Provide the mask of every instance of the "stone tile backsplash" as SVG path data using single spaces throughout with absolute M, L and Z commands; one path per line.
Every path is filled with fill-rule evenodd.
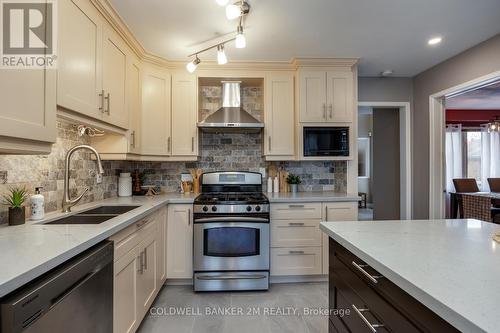
M 77 132 L 74 125 L 59 121 L 57 125 L 58 136 L 50 154 L 37 156 L 27 155 L 0 155 L 0 193 L 5 194 L 11 186 L 25 186 L 32 195 L 35 187 L 43 186 L 42 194 L 45 198 L 46 213 L 60 209 L 63 196 L 64 162 L 66 152 L 72 147 L 79 144 L 89 144 L 88 138 L 78 137 Z M 96 183 L 96 163 L 90 159 L 90 153 L 82 151 L 73 155 L 70 171 L 70 187 L 73 196 L 83 191 L 85 187 L 89 187 L 89 191 L 80 202 L 82 203 L 91 202 L 110 197 L 116 196 L 117 177 L 111 167 L 112 163 L 104 161 L 103 165 L 106 171 L 101 184 Z M 1 204 L 0 211 L 0 223 L 7 223 L 7 207 Z M 29 204 L 27 204 L 26 216 L 29 217 Z M 112 165 L 119 165 L 115 161 Z
M 101 185 L 96 183 L 96 165 L 87 152 L 78 152 L 73 156 L 70 172 L 70 185 L 72 196 L 82 192 L 86 186 L 89 190 L 80 203 L 97 201 L 117 195 L 117 177 L 120 172 L 131 172 L 137 169 L 146 173 L 146 184 L 160 186 L 164 192 L 180 191 L 180 173 L 188 173 L 191 168 L 201 168 L 205 171 L 235 170 L 259 172 L 260 168 L 268 168 L 271 162 L 266 162 L 262 155 L 262 133 L 201 133 L 201 156 L 198 162 L 151 162 L 103 161 L 105 172 Z M 43 186 L 42 193 L 45 197 L 46 213 L 60 209 L 63 193 L 64 161 L 66 152 L 76 144 L 89 144 L 88 138 L 79 138 L 73 125 L 58 121 L 58 138 L 49 155 L 31 156 L 0 155 L 0 193 L 6 193 L 9 187 L 16 185 L 24 185 L 33 194 L 35 186 Z M 346 192 L 346 183 L 347 163 L 343 161 L 327 162 L 308 162 L 282 162 L 287 171 L 299 175 L 303 181 L 299 187 L 299 191 L 319 191 L 326 190 Z M 7 223 L 7 207 L 2 205 L 0 209 L 0 223 Z M 266 185 L 264 180 L 264 191 Z

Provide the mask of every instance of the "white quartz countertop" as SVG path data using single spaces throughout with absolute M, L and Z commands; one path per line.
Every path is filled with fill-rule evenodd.
M 320 228 L 332 238 L 437 314 L 462 332 L 500 332 L 500 322 L 498 312 L 500 301 L 500 245 L 491 239 L 494 232 L 500 232 L 500 225 L 473 220 L 416 220 L 414 221 L 370 221 L 348 222 L 322 222 Z
M 265 193 L 271 203 L 275 202 L 277 203 L 282 202 L 286 203 L 287 202 L 357 202 L 360 198 L 357 196 L 359 195 L 342 193 L 330 191 L 319 191 L 315 192 L 298 192 L 294 193 L 290 192 L 286 193 Z
M 168 203 L 193 203 L 195 194 L 168 193 L 152 197 L 138 197 L 114 198 L 74 207 L 72 213 L 66 214 L 58 212 L 47 214 L 43 221 L 31 222 L 18 226 L 0 226 L 0 280 L 0 297 L 4 296 L 69 259 L 73 257 L 130 225 L 164 205 Z M 67 215 L 102 205 L 136 205 L 140 207 L 106 221 L 100 224 L 90 225 L 44 225 L 43 222 L 48 222 Z

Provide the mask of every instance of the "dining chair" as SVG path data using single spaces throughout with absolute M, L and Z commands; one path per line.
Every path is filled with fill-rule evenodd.
M 479 192 L 479 187 L 478 187 L 476 179 L 472 178 L 456 178 L 452 180 L 454 185 L 456 193 L 468 193 Z
M 500 193 L 500 178 L 487 178 L 489 186 L 491 192 L 496 192 Z

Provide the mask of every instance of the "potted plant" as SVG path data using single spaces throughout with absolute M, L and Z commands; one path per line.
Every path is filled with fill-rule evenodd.
M 298 190 L 298 186 L 301 182 L 301 180 L 299 176 L 291 173 L 287 176 L 286 180 L 289 185 L 290 185 L 291 191 L 291 192 L 296 193 Z
M 8 221 L 9 225 L 20 225 L 25 223 L 25 208 L 23 205 L 28 197 L 28 193 L 25 187 L 14 187 L 9 189 L 9 194 L 3 194 L 3 204 L 9 206 L 8 217 Z

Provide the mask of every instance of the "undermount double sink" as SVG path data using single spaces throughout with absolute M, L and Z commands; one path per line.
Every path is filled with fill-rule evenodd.
M 121 205 L 115 205 L 113 206 L 102 206 L 87 210 L 82 212 L 45 223 L 43 223 L 49 225 L 74 224 L 99 224 L 120 215 L 139 207 L 141 206 Z

